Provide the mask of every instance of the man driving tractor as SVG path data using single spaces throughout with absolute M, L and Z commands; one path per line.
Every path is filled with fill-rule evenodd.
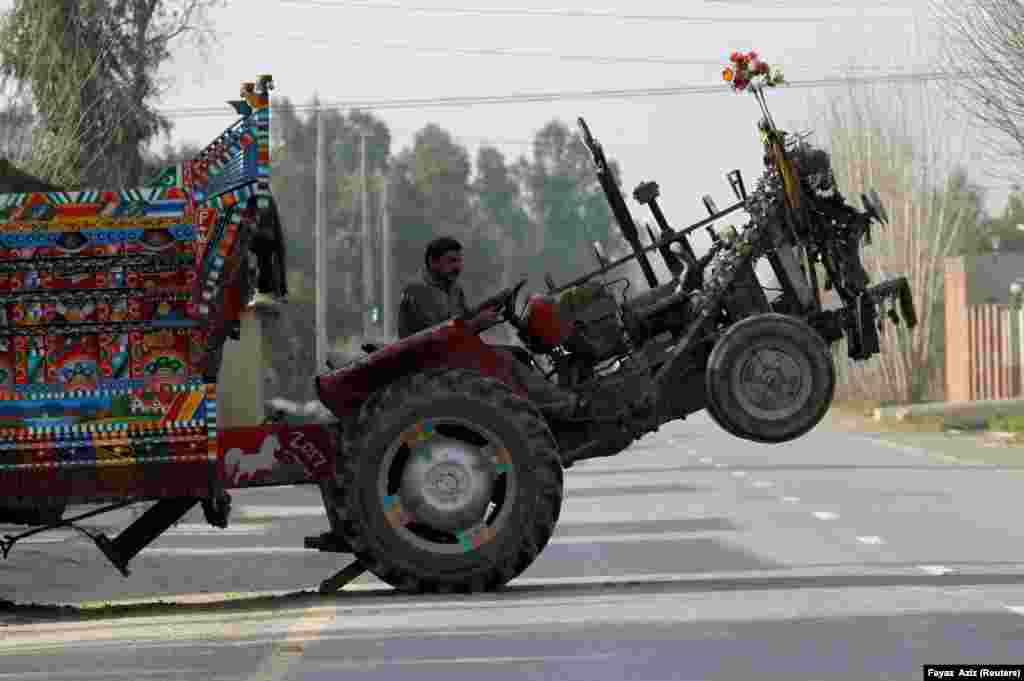
M 427 245 L 421 282 L 409 283 L 403 290 L 398 315 L 398 334 L 403 338 L 460 315 L 466 314 L 469 309 L 463 288 L 458 280 L 463 268 L 462 245 L 452 237 L 438 237 Z M 502 357 L 530 398 L 546 416 L 557 418 L 572 418 L 582 416 L 586 408 L 585 400 L 576 394 L 561 388 L 548 380 L 526 361 L 516 355 L 522 349 L 509 345 L 492 345 L 492 349 Z M 500 320 L 500 310 L 489 306 L 467 321 L 469 332 L 476 333 Z

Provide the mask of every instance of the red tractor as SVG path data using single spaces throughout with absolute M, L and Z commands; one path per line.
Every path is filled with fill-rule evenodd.
M 44 404 L 25 405 L 5 453 L 0 453 L 0 493 L 18 501 L 37 528 L 4 541 L 4 553 L 25 534 L 76 522 L 61 518 L 66 504 L 107 498 L 113 507 L 150 499 L 158 502 L 116 538 L 92 537 L 118 569 L 198 502 L 213 525 L 227 525 L 230 488 L 263 485 L 318 484 L 331 530 L 305 540 L 308 548 L 354 554 L 355 563 L 321 585 L 322 590 L 336 589 L 366 569 L 402 592 L 471 592 L 500 588 L 529 567 L 551 538 L 563 503 L 563 471 L 582 459 L 615 455 L 662 425 L 705 409 L 734 436 L 766 444 L 790 441 L 815 427 L 831 405 L 835 382 L 832 346 L 845 336 L 849 357 L 860 361 L 878 353 L 881 320 L 917 324 L 908 284 L 903 278 L 872 286 L 860 260 L 860 241 L 870 239 L 871 222 L 887 220 L 876 194 L 863 195 L 864 211 L 849 207 L 836 188 L 828 154 L 802 143 L 791 143 L 766 114 L 760 125 L 766 148 L 766 172 L 749 195 L 738 170 L 728 174 L 737 202 L 721 211 L 706 197 L 707 218 L 678 231 L 669 226 L 657 203 L 658 185 L 643 182 L 632 196 L 650 208 L 662 232 L 644 246 L 600 145 L 579 119 L 600 182 L 632 254 L 610 263 L 598 249 L 598 269 L 560 287 L 548 278 L 548 291 L 518 301 L 524 280 L 478 306 L 500 305 L 523 344 L 518 359 L 588 399 L 586 416 L 565 420 L 545 419 L 499 354 L 467 329 L 467 314 L 383 347 L 365 347 L 366 356 L 315 377 L 317 396 L 334 418 L 296 427 L 273 422 L 217 431 L 214 399 L 225 388 L 215 382 L 219 355 L 239 302 L 247 299 L 247 270 L 236 264 L 261 216 L 218 198 L 250 186 L 272 206 L 266 183 L 265 150 L 259 147 L 257 171 L 211 189 L 194 178 L 180 184 L 191 226 L 203 223 L 197 216 L 216 202 L 212 225 L 235 225 L 232 240 L 225 247 L 222 228 L 179 229 L 179 242 L 193 236 L 194 279 L 203 283 L 215 272 L 224 285 L 213 290 L 210 309 L 184 309 L 181 318 L 200 348 L 166 381 L 170 394 L 194 395 L 158 403 L 150 421 L 178 423 L 171 410 L 186 409 L 195 429 L 174 440 L 171 428 L 146 439 L 146 428 L 118 430 L 124 452 L 120 478 L 98 466 L 100 445 L 82 440 L 63 447 L 94 449 L 84 469 L 50 439 L 29 436 Z M 260 83 L 257 106 L 246 111 L 234 137 L 211 146 L 200 160 L 244 167 L 243 131 L 270 108 L 266 80 Z M 650 288 L 634 296 L 616 295 L 610 271 L 637 260 Z M 754 267 L 762 258 L 769 264 L 782 291 L 777 294 L 761 284 Z M 739 210 L 750 216 L 743 229 L 713 230 L 713 223 Z M 714 245 L 698 258 L 687 235 L 708 228 Z M 143 372 L 123 387 L 133 394 L 152 390 L 153 378 Z M 659 283 L 647 256 L 657 251 L 672 276 Z M 54 408 L 62 419 L 73 409 L 66 392 L 57 393 Z M 824 309 L 821 288 L 836 290 L 841 306 Z M 148 332 L 158 328 L 154 316 L 138 313 Z M 172 360 L 151 359 L 158 374 Z M 144 458 L 153 447 L 162 447 L 163 457 Z

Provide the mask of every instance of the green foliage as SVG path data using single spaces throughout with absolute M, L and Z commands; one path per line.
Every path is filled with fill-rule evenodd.
M 532 164 L 521 161 L 520 168 L 528 194 L 528 203 L 537 245 L 532 249 L 534 257 L 530 271 L 534 279 L 543 280 L 544 274 L 551 273 L 557 281 L 577 276 L 594 267 L 591 244 L 598 240 L 610 255 L 623 253 L 625 246 L 592 166 L 590 154 L 578 133 L 571 133 L 567 125 L 559 121 L 552 121 L 539 132 L 536 138 Z M 612 170 L 619 176 L 618 167 L 612 162 Z
M 1016 415 L 1014 416 L 1003 416 L 990 419 L 986 423 L 988 430 L 994 431 L 1020 433 L 1024 433 L 1024 415 Z
M 391 135 L 386 125 L 371 114 L 324 112 L 328 276 L 327 280 L 328 336 L 332 343 L 358 343 L 363 327 L 361 130 L 366 131 L 366 161 L 369 191 L 368 221 L 375 235 L 381 219 L 382 175 L 386 176 L 391 234 L 391 300 L 382 302 L 376 266 L 380 261 L 380 243 L 369 243 L 376 284 L 370 298 L 394 314 L 402 284 L 420 277 L 425 247 L 431 239 L 447 233 L 463 242 L 466 258 L 462 281 L 471 304 L 522 277 L 529 277 L 531 290 L 543 289 L 544 274 L 550 272 L 557 278 L 575 277 L 595 267 L 590 242 L 600 240 L 609 253 L 620 253 L 624 247 L 584 145 L 564 124 L 554 120 L 539 133 L 533 159 L 510 163 L 496 148 L 480 148 L 474 160 L 449 132 L 434 124 L 424 125 L 407 148 L 391 154 Z M 290 399 L 308 399 L 314 356 L 314 239 L 316 184 L 316 115 L 299 116 L 288 99 L 275 99 L 272 188 L 281 211 L 288 247 L 290 306 L 279 324 L 271 352 L 277 394 Z
M 170 132 L 170 122 L 153 107 L 161 92 L 160 69 L 170 58 L 172 43 L 194 33 L 202 35 L 203 12 L 221 0 L 87 0 L 79 3 L 65 0 L 16 0 L 0 26 L 0 76 L 17 84 L 21 92 L 29 92 L 43 123 L 34 140 L 29 171 L 62 186 L 110 187 L 140 184 L 144 170 L 143 146 L 161 133 Z
M 1024 195 L 1020 192 L 1013 192 L 1009 196 L 1002 215 L 995 217 L 983 217 L 979 222 L 978 228 L 968 235 L 961 248 L 961 254 L 970 255 L 991 252 L 993 248 L 992 237 L 998 238 L 999 250 L 1012 251 L 1024 251 L 1024 233 L 1017 225 L 1024 225 Z

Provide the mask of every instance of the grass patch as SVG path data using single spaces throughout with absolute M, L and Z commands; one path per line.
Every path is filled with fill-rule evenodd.
M 1024 433 L 1024 415 L 1016 415 L 1012 416 L 1003 416 L 997 417 L 987 420 L 986 425 L 990 431 L 994 431 L 1016 433 Z

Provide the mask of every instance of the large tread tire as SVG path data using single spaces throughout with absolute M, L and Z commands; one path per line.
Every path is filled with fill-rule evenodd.
M 799 318 L 775 313 L 766 313 L 743 319 L 728 329 L 718 341 L 709 358 L 707 369 L 707 398 L 709 414 L 727 431 L 739 437 L 764 444 L 778 444 L 799 438 L 814 428 L 821 420 L 831 406 L 836 384 L 835 368 L 829 346 L 811 326 Z M 767 411 L 761 414 L 754 413 L 737 393 L 735 372 L 750 350 L 757 348 L 776 349 L 804 364 L 807 371 L 801 375 L 801 381 L 809 382 L 809 393 L 793 414 L 771 416 Z
M 343 433 L 343 449 L 338 461 L 335 511 L 336 527 L 356 557 L 371 573 L 400 591 L 411 593 L 472 593 L 498 589 L 521 574 L 535 561 L 550 539 L 559 517 L 563 495 L 563 471 L 554 437 L 537 409 L 502 383 L 468 370 L 432 370 L 398 380 L 370 398 Z M 387 522 L 378 485 L 381 464 L 388 447 L 411 427 L 425 419 L 449 416 L 470 420 L 498 435 L 510 456 L 516 477 L 515 494 L 507 521 L 490 541 L 466 553 L 438 554 L 411 543 Z

